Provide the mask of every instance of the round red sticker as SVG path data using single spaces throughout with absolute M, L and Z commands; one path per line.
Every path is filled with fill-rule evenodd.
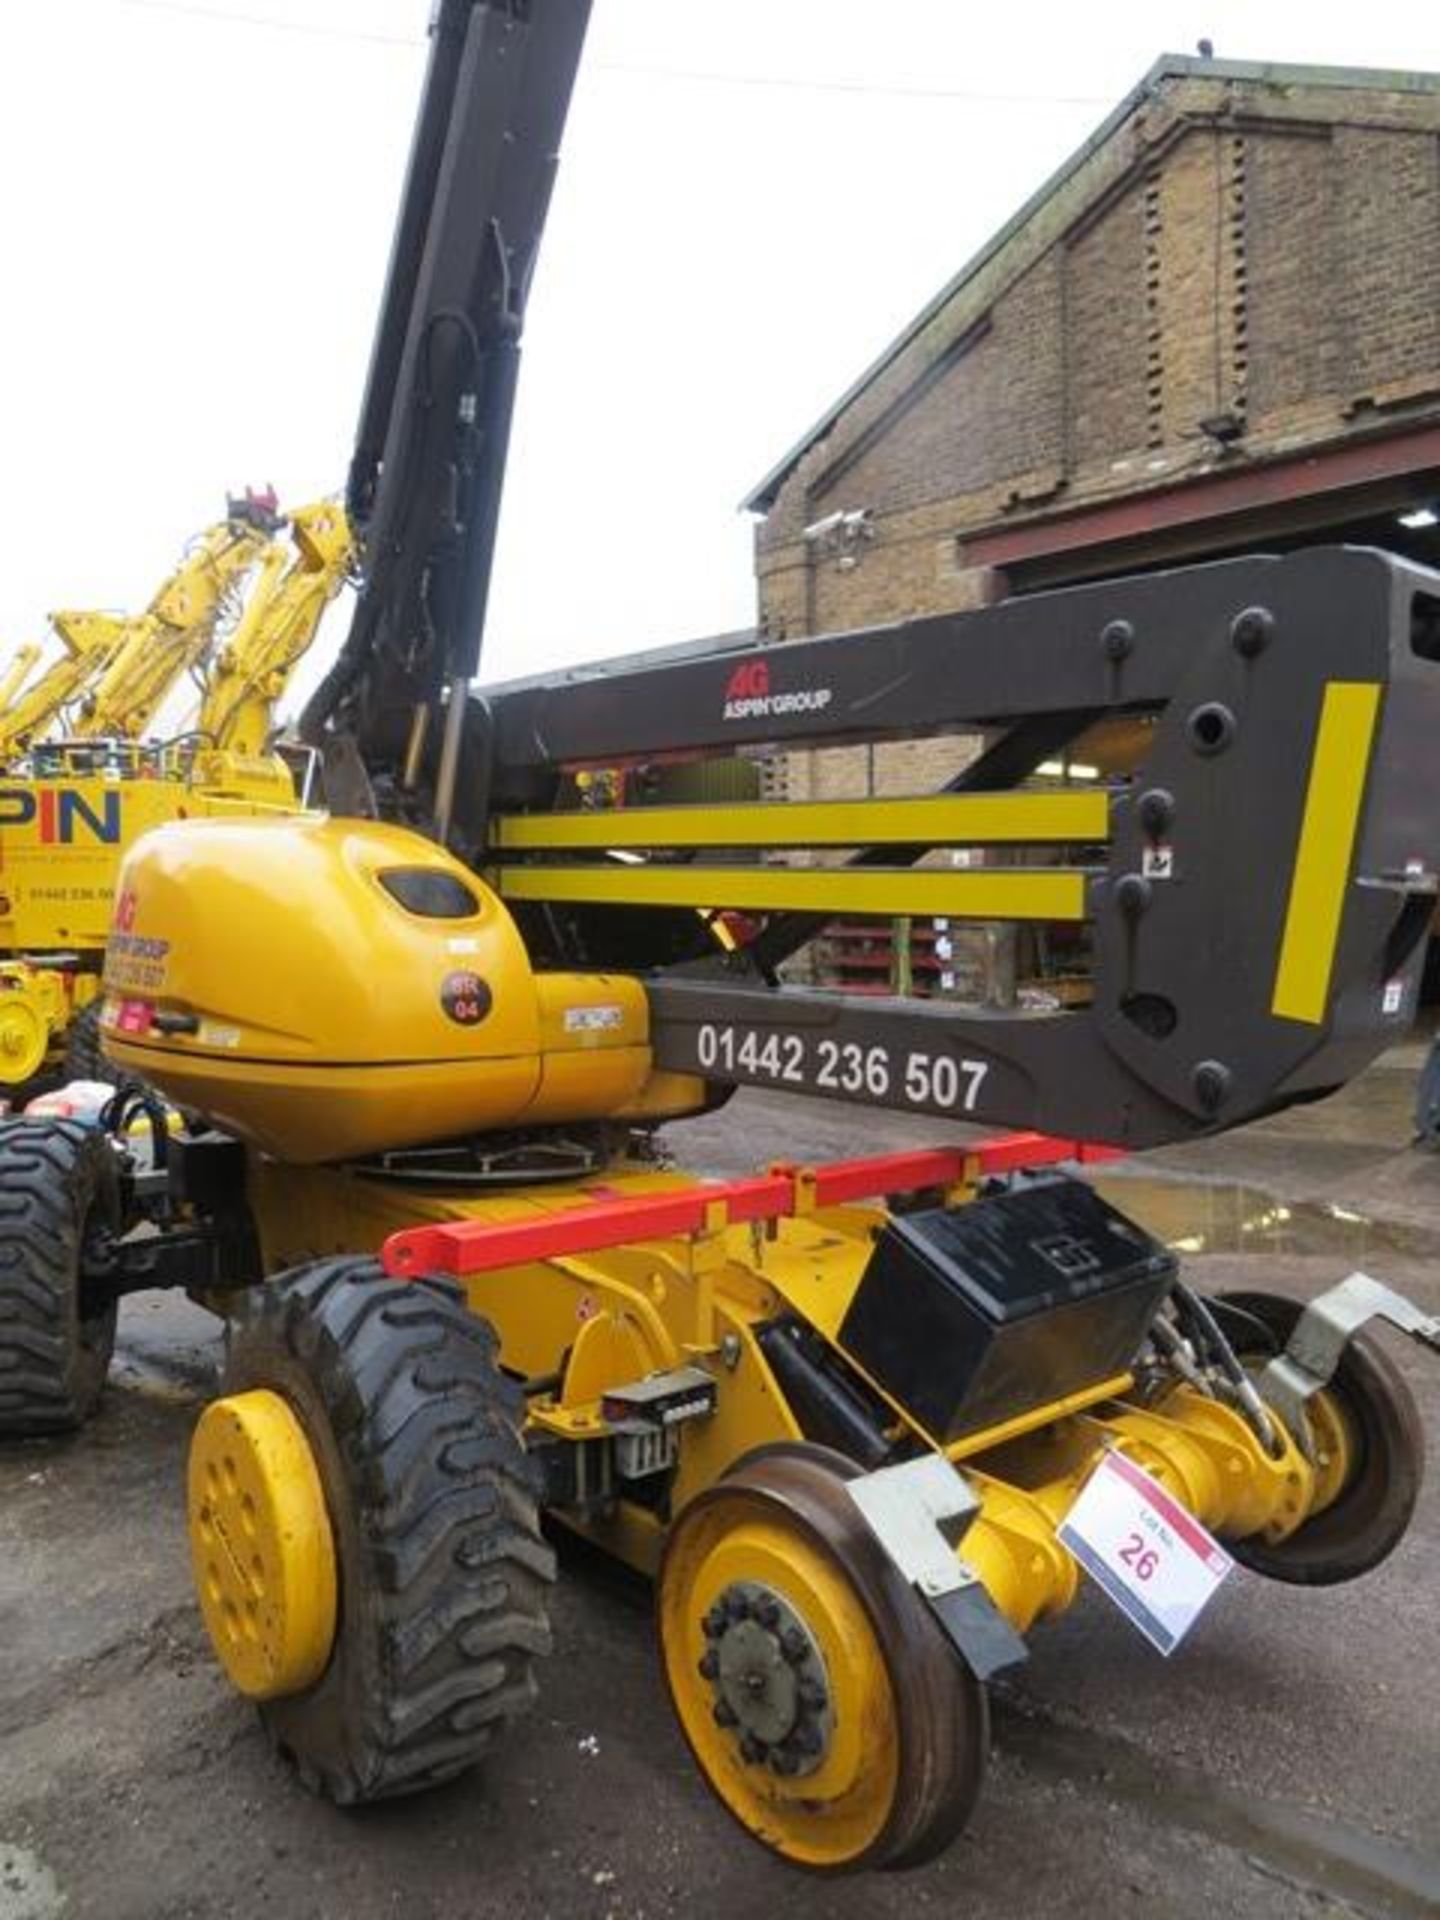
M 441 985 L 440 1000 L 443 1010 L 452 1021 L 464 1026 L 472 1026 L 480 1023 L 491 1009 L 492 995 L 487 983 L 475 972 L 467 970 L 456 970 L 447 975 Z

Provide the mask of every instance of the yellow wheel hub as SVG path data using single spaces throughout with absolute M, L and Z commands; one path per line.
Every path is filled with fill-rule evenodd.
M 1357 1465 L 1359 1449 L 1350 1416 L 1336 1395 L 1322 1388 L 1312 1396 L 1307 1407 L 1316 1459 L 1316 1482 L 1311 1504 L 1312 1516 L 1332 1505 L 1350 1483 Z
M 215 1651 L 236 1689 L 254 1700 L 270 1700 L 303 1691 L 318 1680 L 330 1659 L 337 1619 L 336 1551 L 319 1472 L 307 1437 L 291 1406 L 276 1392 L 260 1389 L 216 1401 L 202 1415 L 191 1445 L 188 1479 L 188 1510 L 193 1572 L 203 1618 Z
M 886 1662 L 864 1606 L 840 1564 L 802 1531 L 744 1493 L 720 1491 L 681 1516 L 662 1571 L 658 1621 L 668 1682 L 685 1735 L 709 1783 L 732 1813 L 762 1842 L 793 1862 L 816 1868 L 841 1868 L 857 1862 L 876 1844 L 892 1813 L 899 1774 L 898 1713 Z
M 34 1077 L 43 1066 L 49 1046 L 49 1024 L 29 992 L 22 988 L 5 988 L 0 985 L 0 1085 L 17 1085 Z

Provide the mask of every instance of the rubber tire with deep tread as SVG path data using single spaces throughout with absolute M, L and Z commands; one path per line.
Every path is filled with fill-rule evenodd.
M 116 1082 L 117 1071 L 104 1055 L 100 1035 L 100 1015 L 103 1001 L 98 997 L 89 1002 L 76 1014 L 67 1031 L 62 1072 L 66 1082 L 78 1080 Z
M 224 1386 L 229 1394 L 263 1386 L 284 1395 L 307 1431 L 324 1488 L 337 1554 L 339 1613 L 334 1650 L 322 1679 L 304 1693 L 264 1704 L 259 1711 L 273 1742 L 310 1789 L 344 1805 L 412 1792 L 449 1779 L 474 1764 L 535 1698 L 534 1662 L 551 1648 L 545 1592 L 555 1576 L 554 1554 L 539 1532 L 537 1475 L 520 1439 L 523 1397 L 497 1366 L 495 1333 L 465 1306 L 462 1290 L 447 1280 L 396 1281 L 371 1258 L 341 1257 L 293 1269 L 248 1294 L 233 1333 Z
M 1271 1544 L 1259 1537 L 1227 1543 L 1230 1554 L 1254 1572 L 1287 1584 L 1312 1587 L 1337 1585 L 1363 1576 L 1384 1561 L 1402 1541 L 1414 1512 L 1423 1477 L 1425 1450 L 1423 1424 L 1409 1388 L 1391 1359 L 1362 1332 L 1349 1340 L 1328 1389 L 1344 1410 L 1358 1439 L 1359 1458 L 1353 1477 L 1336 1501 L 1284 1540 Z M 1273 1339 L 1276 1353 L 1284 1348 L 1303 1311 L 1303 1303 L 1284 1296 L 1249 1291 L 1219 1294 L 1210 1303 L 1262 1322 Z M 1227 1331 L 1242 1360 L 1248 1357 L 1244 1343 L 1245 1322 L 1237 1317 Z
M 101 1037 L 100 1016 L 103 1001 L 98 997 L 87 1004 L 75 1018 L 67 1033 L 62 1069 L 62 1084 L 77 1080 L 96 1081 L 109 1084 L 120 1090 L 142 1089 L 146 1084 L 141 1077 L 120 1067 L 105 1054 Z
M 119 1211 L 117 1166 L 108 1138 L 92 1127 L 57 1119 L 0 1121 L 0 1438 L 60 1433 L 78 1428 L 95 1410 L 102 1393 L 114 1345 L 117 1311 L 115 1302 L 90 1302 L 84 1280 L 84 1246 L 90 1227 L 115 1227 Z

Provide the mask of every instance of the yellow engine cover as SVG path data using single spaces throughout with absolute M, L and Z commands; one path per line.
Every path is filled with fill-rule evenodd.
M 189 822 L 162 827 L 135 843 L 122 867 L 104 977 L 106 1049 L 115 1060 L 266 1152 L 301 1164 L 330 1161 L 522 1124 L 608 1117 L 641 1110 L 651 1075 L 647 1004 L 640 983 L 625 976 L 535 974 L 509 911 L 468 869 L 430 841 L 398 827 L 314 817 Z M 702 1082 L 667 1089 L 670 1112 L 703 1105 Z

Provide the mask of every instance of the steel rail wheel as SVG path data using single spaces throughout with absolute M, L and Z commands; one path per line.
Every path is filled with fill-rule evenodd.
M 1362 1334 L 1352 1337 L 1328 1386 L 1313 1396 L 1309 1411 L 1322 1463 L 1321 1491 L 1326 1503 L 1290 1537 L 1271 1543 L 1260 1535 L 1226 1544 L 1235 1559 L 1263 1576 L 1298 1586 L 1329 1586 L 1356 1579 L 1380 1564 L 1397 1546 L 1409 1527 L 1423 1478 L 1424 1434 L 1418 1411 L 1402 1375 L 1379 1346 Z M 1274 1353 L 1283 1349 L 1303 1312 L 1302 1302 L 1256 1291 L 1215 1295 L 1213 1305 L 1236 1310 L 1226 1325 L 1241 1361 L 1257 1369 L 1272 1353 L 1255 1344 L 1256 1321 L 1272 1336 Z
M 799 1444 L 758 1450 L 694 1500 L 671 1526 L 659 1582 L 658 1625 L 666 1681 L 687 1742 L 710 1787 L 751 1835 L 793 1864 L 820 1871 L 917 1865 L 942 1850 L 967 1821 L 980 1791 L 988 1750 L 988 1709 L 983 1685 L 959 1663 L 918 1597 L 889 1561 L 844 1489 L 854 1465 L 822 1448 Z

